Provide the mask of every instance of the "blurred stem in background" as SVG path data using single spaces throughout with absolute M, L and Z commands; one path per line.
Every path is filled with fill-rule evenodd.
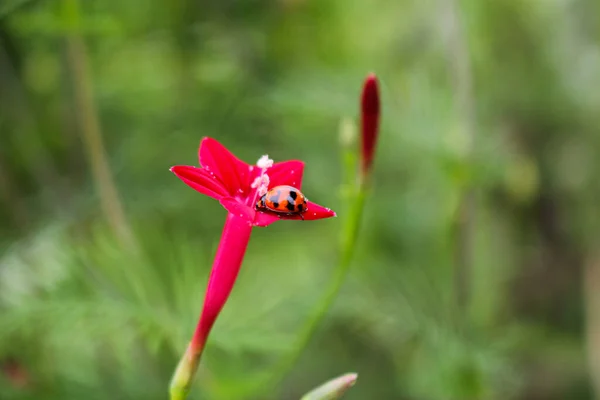
M 88 58 L 86 46 L 81 34 L 81 23 L 82 15 L 79 0 L 62 0 L 62 16 L 66 31 L 65 36 L 68 62 L 71 72 L 73 88 L 80 132 L 91 168 L 94 182 L 99 195 L 102 210 L 115 234 L 124 245 L 133 245 L 133 236 L 126 219 L 108 163 L 104 147 L 98 114 L 94 101 L 93 89 L 90 76 Z
M 17 188 L 11 183 L 6 172 L 6 168 L 4 165 L 2 154 L 0 152 L 0 200 L 6 207 L 9 211 L 9 215 L 13 217 L 14 226 L 21 231 L 25 231 L 28 224 L 28 217 L 26 209 L 20 201 L 19 202 L 20 193 L 17 192 Z
M 467 40 L 463 26 L 461 15 L 461 7 L 458 0 L 443 0 L 443 16 L 446 29 L 444 35 L 448 41 L 448 58 L 455 100 L 456 114 L 458 116 L 460 133 L 459 139 L 460 153 L 463 159 L 462 163 L 469 164 L 472 158 L 476 136 L 475 103 L 472 85 L 473 79 Z M 466 181 L 461 181 L 460 201 L 457 212 L 455 239 L 455 283 L 456 299 L 459 309 L 462 314 L 468 310 L 470 298 L 471 273 L 473 266 L 474 237 L 475 197 L 471 177 L 467 176 Z
M 282 359 L 275 369 L 276 373 L 271 377 L 269 383 L 260 386 L 267 390 L 274 387 L 286 376 L 296 363 L 334 302 L 346 278 L 355 250 L 366 198 L 370 188 L 370 180 L 371 170 L 377 139 L 380 115 L 379 82 L 373 73 L 366 78 L 363 88 L 361 100 L 361 155 L 358 179 L 353 179 L 356 175 L 356 165 L 352 162 L 355 158 L 355 149 L 349 146 L 354 141 L 350 138 L 353 127 L 346 123 L 342 123 L 342 133 L 343 161 L 344 176 L 352 178 L 350 184 L 351 190 L 347 193 L 347 197 L 344 201 L 348 206 L 341 231 L 340 258 L 332 279 L 322 298 L 317 304 L 311 316 L 299 335 L 298 339 L 289 356 Z
M 5 152 L 2 156 L 1 166 L 3 170 L 6 188 L 9 194 L 3 196 L 11 196 L 14 201 L 7 205 L 19 230 L 25 230 L 34 217 L 32 212 L 20 200 L 26 195 L 12 169 L 11 158 L 16 154 L 27 159 L 25 170 L 28 170 L 34 182 L 40 189 L 40 197 L 51 207 L 54 213 L 64 215 L 69 206 L 70 198 L 70 189 L 63 181 L 52 154 L 44 142 L 44 137 L 52 128 L 43 124 L 40 110 L 35 104 L 35 100 L 26 77 L 26 52 L 18 46 L 19 40 L 9 26 L 9 14 L 17 10 L 19 6 L 24 6 L 25 2 L 13 2 L 0 11 L 0 128 L 3 132 L 2 140 L 12 136 L 17 139 L 14 147 L 6 146 L 4 142 L 0 145 Z M 37 210 L 41 212 L 46 205 Z
M 600 288 L 600 253 L 593 251 L 586 261 L 583 277 L 584 302 L 586 317 L 586 333 L 588 366 L 591 383 L 596 396 L 600 395 Z

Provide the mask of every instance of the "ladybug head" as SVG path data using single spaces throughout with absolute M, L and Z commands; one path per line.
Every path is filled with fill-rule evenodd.
M 266 201 L 265 203 L 266 198 L 266 194 L 262 196 L 261 196 L 256 205 L 256 208 L 259 209 L 266 209 Z

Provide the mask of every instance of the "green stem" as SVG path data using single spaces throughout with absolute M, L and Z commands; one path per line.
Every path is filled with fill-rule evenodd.
M 9 174 L 5 172 L 7 170 L 2 159 L 2 154 L 0 154 L 0 204 L 4 203 L 9 215 L 13 218 L 14 225 L 18 231 L 24 231 L 28 224 L 28 218 L 27 209 L 19 199 L 22 195 L 17 192 L 17 188 L 9 178 Z
M 133 245 L 133 236 L 126 220 L 122 205 L 120 201 L 117 189 L 112 176 L 105 152 L 98 114 L 94 101 L 93 88 L 90 75 L 87 48 L 81 34 L 81 14 L 79 0 L 63 0 L 62 5 L 63 19 L 68 29 L 66 36 L 66 46 L 69 64 L 72 74 L 72 81 L 81 135 L 91 168 L 94 182 L 98 191 L 102 210 L 111 227 L 119 239 L 126 245 Z
M 193 342 L 188 345 L 188 346 L 177 367 L 170 383 L 169 390 L 170 400 L 185 400 L 187 397 L 192 385 L 194 377 L 198 368 L 204 345 L 204 343 L 199 345 Z
M 464 162 L 471 163 L 476 139 L 476 116 L 475 97 L 473 89 L 473 77 L 466 30 L 463 22 L 461 6 L 459 0 L 443 0 L 444 12 L 450 20 L 449 29 L 446 33 L 449 41 L 448 51 L 449 71 L 452 78 L 456 110 L 464 136 L 462 154 Z M 471 299 L 471 278 L 473 266 L 474 237 L 476 205 L 475 193 L 469 176 L 469 181 L 461 188 L 459 209 L 457 214 L 455 240 L 455 282 L 456 300 L 460 315 L 464 315 L 468 310 Z
M 368 191 L 368 181 L 362 177 L 357 185 L 358 189 L 354 194 L 347 217 L 342 232 L 339 262 L 337 266 L 332 279 L 321 300 L 317 302 L 317 306 L 313 313 L 299 335 L 298 340 L 289 356 L 283 358 L 279 364 L 274 367 L 275 375 L 270 378 L 266 384 L 261 385 L 261 390 L 270 390 L 278 384 L 289 372 L 297 362 L 329 310 L 333 304 L 346 278 L 354 253 L 366 198 Z

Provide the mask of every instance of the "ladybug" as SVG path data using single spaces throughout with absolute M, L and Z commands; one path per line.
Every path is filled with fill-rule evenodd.
M 257 210 L 269 211 L 286 215 L 299 215 L 303 221 L 304 219 L 302 213 L 307 212 L 307 199 L 299 190 L 291 186 L 282 185 L 271 188 L 270 190 L 259 199 L 256 205 Z

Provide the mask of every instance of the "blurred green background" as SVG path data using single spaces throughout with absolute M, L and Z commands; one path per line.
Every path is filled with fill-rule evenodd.
M 200 311 L 208 273 L 226 214 L 218 203 L 191 190 L 168 171 L 173 164 L 196 165 L 200 138 L 212 135 L 248 163 L 267 153 L 276 161 L 299 158 L 306 162 L 303 190 L 310 199 L 338 211 L 339 218 L 305 223 L 293 221 L 255 229 L 237 285 L 212 333 L 192 395 L 194 399 L 296 399 L 316 385 L 345 372 L 359 372 L 359 380 L 346 399 L 474 400 L 479 399 L 592 399 L 600 387 L 600 256 L 598 252 L 600 172 L 600 3 L 593 0 L 437 0 L 320 0 L 181 0 L 165 1 L 1 0 L 0 5 L 0 399 L 165 399 L 170 376 L 192 333 Z M 373 180 L 352 268 L 339 297 L 299 360 L 278 385 L 264 387 L 279 361 L 288 356 L 330 281 L 337 262 L 339 236 L 345 210 L 340 126 L 345 118 L 357 120 L 360 89 L 367 72 L 376 72 L 381 82 L 383 115 Z M 129 231 L 138 246 L 124 245 Z

